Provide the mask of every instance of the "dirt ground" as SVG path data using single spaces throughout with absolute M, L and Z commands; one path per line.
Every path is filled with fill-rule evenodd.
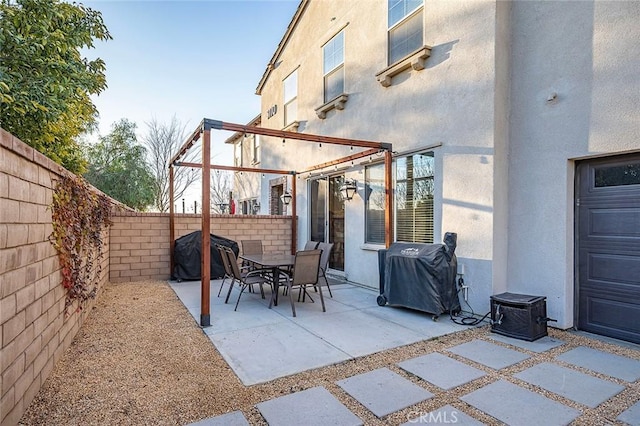
M 90 316 L 21 419 L 23 425 L 182 425 L 240 409 L 251 424 L 262 425 L 266 423 L 254 405 L 260 402 L 316 386 L 324 386 L 367 425 L 400 424 L 407 421 L 412 412 L 428 412 L 448 403 L 487 424 L 496 424 L 496 420 L 459 400 L 459 396 L 501 378 L 510 380 L 510 369 L 495 371 L 484 367 L 487 376 L 449 391 L 443 391 L 398 368 L 395 363 L 414 357 L 445 349 L 490 334 L 487 327 L 470 329 L 459 333 L 413 344 L 253 386 L 244 387 L 165 281 L 110 284 L 103 290 Z M 384 366 L 435 393 L 435 397 L 380 420 L 337 386 L 336 381 Z M 640 399 L 640 383 L 619 382 L 627 388 L 611 400 L 594 409 L 572 404 L 584 414 L 573 423 L 578 425 L 614 424 L 618 414 Z M 530 359 L 513 367 L 518 371 L 556 356 L 558 351 L 581 345 L 594 347 L 640 360 L 638 351 L 589 339 L 570 333 L 550 329 L 550 334 L 568 343 L 543 354 L 530 353 Z M 543 395 L 571 406 L 569 401 L 542 390 Z

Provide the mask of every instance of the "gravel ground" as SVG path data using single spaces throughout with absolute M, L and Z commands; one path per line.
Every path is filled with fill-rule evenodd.
M 552 360 L 556 355 L 580 345 L 592 347 L 640 360 L 639 351 L 552 329 L 548 333 L 568 343 L 543 354 L 528 353 L 531 358 L 508 369 L 497 371 L 466 361 L 486 372 L 487 376 L 449 391 L 444 391 L 399 369 L 395 363 L 414 357 L 445 349 L 477 338 L 488 339 L 488 327 L 477 328 L 363 357 L 357 359 L 248 387 L 241 383 L 167 284 L 163 282 L 137 282 L 108 285 L 103 291 L 90 316 L 21 419 L 23 425 L 101 425 L 110 424 L 133 425 L 181 425 L 240 409 L 251 424 L 266 425 L 254 404 L 276 397 L 320 385 L 327 389 L 368 425 L 401 424 L 417 412 L 427 413 L 448 403 L 487 424 L 500 424 L 496 420 L 461 401 L 458 397 L 499 379 L 509 380 L 523 387 L 536 390 L 533 386 L 512 378 L 512 374 L 538 363 Z M 435 393 L 434 398 L 391 415 L 382 420 L 377 418 L 338 387 L 335 381 L 384 366 Z M 617 415 L 640 399 L 640 381 L 631 384 L 606 377 L 626 387 L 623 392 L 593 410 L 538 388 L 539 393 L 584 412 L 573 424 L 577 425 L 616 424 Z

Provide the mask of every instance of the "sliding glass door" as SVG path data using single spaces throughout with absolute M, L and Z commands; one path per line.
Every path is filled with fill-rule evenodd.
M 344 224 L 344 201 L 341 196 L 339 190 L 344 181 L 344 176 L 332 176 L 332 177 L 313 180 L 310 183 L 310 232 L 311 240 L 316 241 L 329 242 L 334 244 L 331 256 L 329 262 L 329 268 L 340 271 L 344 271 L 344 245 L 345 241 Z

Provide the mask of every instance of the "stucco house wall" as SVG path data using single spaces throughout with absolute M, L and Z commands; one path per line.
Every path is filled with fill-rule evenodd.
M 490 295 L 507 291 L 547 296 L 548 315 L 559 321 L 553 325 L 564 329 L 574 325 L 574 170 L 578 159 L 640 150 L 639 28 L 640 2 L 448 1 L 424 1 L 424 43 L 433 47 L 422 71 L 407 70 L 394 78 L 390 87 L 382 87 L 374 76 L 386 67 L 387 10 L 385 2 L 356 1 L 346 2 L 303 0 L 299 19 L 293 19 L 291 33 L 285 36 L 257 90 L 262 97 L 262 117 L 277 106 L 278 113 L 263 121 L 262 126 L 283 129 L 283 80 L 295 69 L 298 73 L 298 116 L 300 132 L 393 143 L 395 155 L 431 148 L 435 156 L 434 242 L 440 242 L 446 231 L 458 233 L 458 259 L 464 266 L 465 283 L 470 286 L 469 302 L 476 312 L 487 312 Z M 358 196 L 345 204 L 345 276 L 351 281 L 378 287 L 376 246 L 364 245 L 364 200 Z M 263 143 L 263 166 L 296 170 L 350 154 L 349 149 L 302 142 L 273 140 Z M 332 110 L 321 120 L 314 111 L 323 104 L 322 46 L 342 29 L 345 35 L 345 93 L 349 96 L 343 110 Z M 309 238 L 307 176 L 298 179 L 299 248 Z M 343 173 L 363 187 L 366 159 L 337 170 L 324 170 L 325 175 Z M 372 164 L 383 159 L 374 157 Z
M 575 161 L 584 158 L 640 149 L 640 96 L 639 75 L 640 63 L 639 28 L 640 2 L 512 2 L 513 31 L 512 36 L 511 114 L 509 196 L 510 201 L 508 275 L 509 291 L 545 294 L 548 298 L 549 316 L 557 319 L 562 328 L 573 326 L 574 274 L 574 183 Z
M 283 129 L 283 80 L 294 70 L 298 69 L 298 118 L 301 132 L 393 143 L 393 150 L 401 154 L 412 150 L 433 148 L 436 161 L 436 204 L 434 241 L 440 242 L 445 232 L 457 232 L 459 244 L 457 254 L 466 265 L 469 283 L 477 288 L 471 294 L 473 304 L 485 310 L 491 289 L 491 272 L 493 220 L 491 213 L 493 203 L 494 165 L 493 155 L 495 66 L 494 49 L 496 33 L 496 2 L 429 2 L 425 10 L 425 44 L 433 47 L 425 69 L 420 71 L 406 71 L 393 78 L 391 87 L 383 87 L 376 79 L 376 74 L 387 67 L 387 7 L 385 2 L 364 1 L 344 3 L 310 1 L 261 91 L 262 101 L 263 127 Z M 358 196 L 345 204 L 345 274 L 349 280 L 374 287 L 378 284 L 376 247 L 364 246 L 364 199 Z M 349 97 L 344 110 L 330 110 L 324 120 L 318 118 L 314 110 L 323 104 L 322 46 L 343 28 L 345 36 L 345 92 Z M 349 147 L 323 146 L 313 143 L 290 141 L 272 141 L 263 145 L 263 162 L 269 161 L 268 167 L 299 169 L 351 154 Z M 308 239 L 308 214 L 307 175 L 298 180 L 299 247 Z M 339 171 L 364 185 L 364 168 L 369 159 Z M 265 120 L 268 109 L 277 104 L 279 113 Z M 373 163 L 382 161 L 382 157 L 373 156 Z

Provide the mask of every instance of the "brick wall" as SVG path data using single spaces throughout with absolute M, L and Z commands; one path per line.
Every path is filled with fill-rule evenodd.
M 65 292 L 62 286 L 57 253 L 47 239 L 52 231 L 50 204 L 52 199 L 53 178 L 67 171 L 0 128 L 0 339 L 2 348 L 0 352 L 1 395 L 0 404 L 0 424 L 5 425 L 17 424 L 21 416 L 79 329 L 90 309 L 65 317 Z M 109 265 L 108 243 L 104 254 L 102 283 L 106 282 Z
M 152 279 L 168 280 L 170 273 L 169 214 L 123 212 L 113 218 L 114 225 L 110 229 L 110 282 L 138 281 Z M 290 252 L 291 242 L 291 216 L 229 215 L 211 215 L 211 233 L 239 242 L 244 239 L 261 239 L 265 252 L 281 253 Z M 201 229 L 201 215 L 175 215 L 175 230 L 176 238 Z

